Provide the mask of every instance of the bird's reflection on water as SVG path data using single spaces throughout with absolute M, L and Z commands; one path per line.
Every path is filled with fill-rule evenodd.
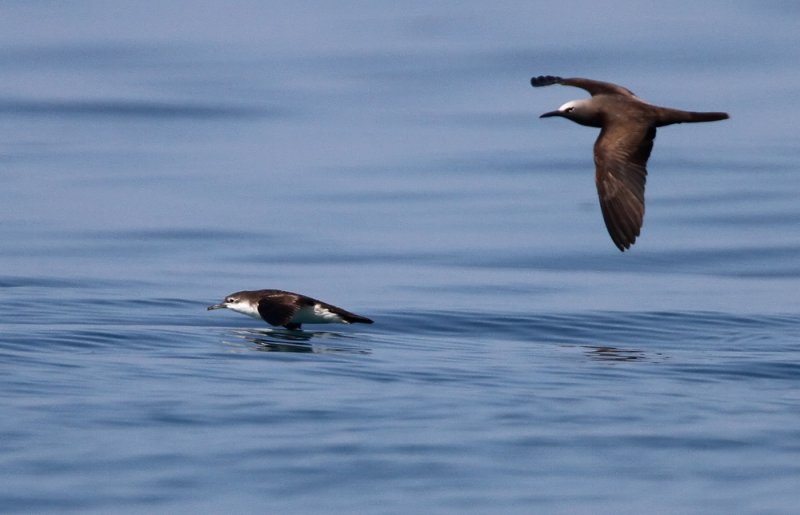
M 589 358 L 597 361 L 620 362 L 640 361 L 647 358 L 646 354 L 642 351 L 631 349 L 625 349 L 609 346 L 585 346 L 585 353 Z
M 626 362 L 652 362 L 665 360 L 665 356 L 661 353 L 655 353 L 642 351 L 637 349 L 623 348 L 607 345 L 587 345 L 581 347 L 588 358 L 594 361 L 613 363 Z
M 249 347 L 253 350 L 264 352 L 317 353 L 335 353 L 370 354 L 370 350 L 354 345 L 341 344 L 331 345 L 327 343 L 331 340 L 342 340 L 355 339 L 354 336 L 337 332 L 276 329 L 257 330 L 253 329 L 237 329 L 228 333 L 238 339 L 236 343 L 247 342 Z

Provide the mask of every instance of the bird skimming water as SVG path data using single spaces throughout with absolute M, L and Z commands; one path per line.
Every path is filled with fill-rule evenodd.
M 371 319 L 355 314 L 338 307 L 307 296 L 287 291 L 266 289 L 254 291 L 241 291 L 228 295 L 222 303 L 208 306 L 207 310 L 221 309 L 226 308 L 257 319 L 261 319 L 273 326 L 282 326 L 291 330 L 300 329 L 302 323 L 342 323 L 346 324 L 355 323 L 374 323 Z
M 644 191 L 647 172 L 646 165 L 652 149 L 657 127 L 680 123 L 716 121 L 730 118 L 725 112 L 693 112 L 655 106 L 641 100 L 626 88 L 610 83 L 581 78 L 564 78 L 552 76 L 539 76 L 531 79 L 532 87 L 538 87 L 558 84 L 581 88 L 591 93 L 591 98 L 571 101 L 564 104 L 557 110 L 542 114 L 540 118 L 560 116 L 582 125 L 601 128 L 600 134 L 594 145 L 595 179 L 604 221 L 613 242 L 622 251 L 628 249 L 640 234 L 645 208 Z

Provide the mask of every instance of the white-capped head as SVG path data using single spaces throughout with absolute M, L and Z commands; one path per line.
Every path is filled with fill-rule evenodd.
M 540 118 L 551 117 L 557 116 L 566 118 L 580 124 L 596 127 L 600 127 L 600 117 L 596 107 L 592 102 L 592 99 L 580 99 L 578 100 L 572 100 L 563 104 L 558 110 L 545 113 L 540 116 Z
M 584 112 L 588 105 L 588 101 L 584 99 L 580 100 L 572 100 L 565 103 L 559 107 L 558 111 L 564 114 L 568 114 L 579 115 Z

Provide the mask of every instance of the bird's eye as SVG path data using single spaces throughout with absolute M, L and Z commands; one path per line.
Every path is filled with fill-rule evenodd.
M 231 297 L 225 299 L 225 303 L 233 303 L 234 301 L 235 300 Z
M 567 108 L 566 108 L 565 112 L 569 113 L 573 111 L 574 109 L 575 108 L 571 106 Z

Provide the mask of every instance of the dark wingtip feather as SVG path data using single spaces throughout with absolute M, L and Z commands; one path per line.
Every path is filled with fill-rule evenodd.
M 604 213 L 604 217 L 609 235 L 615 246 L 622 252 L 624 252 L 630 248 L 635 242 L 638 232 L 631 233 L 629 228 L 624 227 L 621 223 L 614 219 L 613 215 Z
M 359 323 L 372 324 L 375 322 L 371 319 L 358 315 L 354 315 L 350 317 L 349 316 L 349 320 L 346 320 L 350 323 Z
M 635 242 L 640 233 L 644 213 L 637 214 L 638 210 L 636 206 L 626 205 L 622 199 L 616 198 L 611 198 L 606 202 L 601 204 L 603 218 L 610 237 L 615 246 L 622 252 L 630 248 Z
M 613 242 L 618 249 L 622 252 L 624 252 L 629 249 L 635 242 L 638 235 L 621 233 L 614 234 L 609 229 L 609 233 Z
M 533 87 L 538 87 L 547 86 L 560 83 L 563 78 L 556 76 L 545 75 L 547 76 L 542 76 L 532 77 L 530 82 Z

